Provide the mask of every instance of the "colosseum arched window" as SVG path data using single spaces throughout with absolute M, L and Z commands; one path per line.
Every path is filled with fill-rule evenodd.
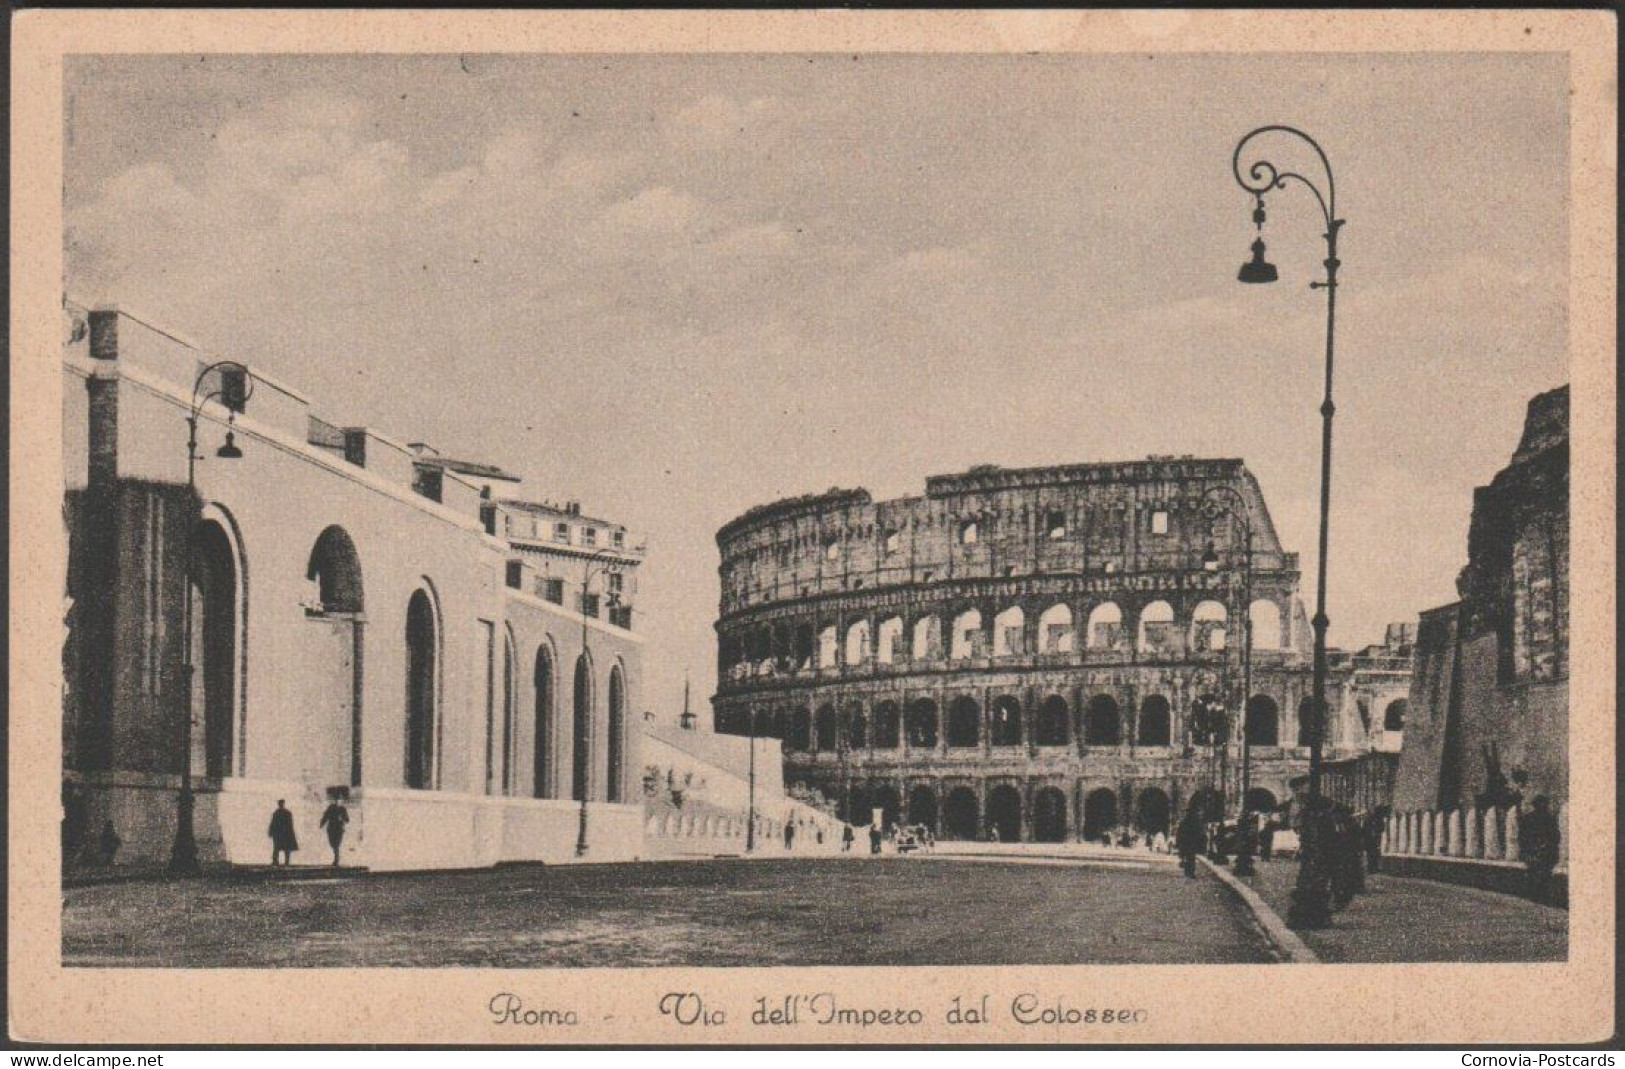
M 877 749 L 894 749 L 898 747 L 900 739 L 900 712 L 896 701 L 887 700 L 879 703 L 875 708 L 872 728 L 873 746 Z
M 880 663 L 891 664 L 900 658 L 903 633 L 903 619 L 899 616 L 894 616 L 881 622 L 878 629 L 876 643 L 877 659 Z
M 1279 744 L 1279 708 L 1276 702 L 1267 695 L 1255 694 L 1247 701 L 1245 715 L 1245 736 L 1248 744 L 1254 746 L 1275 746 Z
M 1195 652 L 1221 652 L 1227 648 L 1227 633 L 1228 615 L 1224 604 L 1214 600 L 1204 600 L 1197 605 L 1192 614 L 1191 647 Z
M 1401 698 L 1390 702 L 1385 708 L 1384 719 L 1384 731 L 1399 731 L 1403 730 L 1408 708 L 1408 700 Z
M 818 708 L 815 719 L 815 733 L 813 749 L 820 752 L 831 752 L 837 748 L 836 729 L 836 713 L 834 707 L 826 704 Z
M 936 704 L 928 699 L 919 699 L 909 705 L 907 715 L 907 731 L 908 745 L 912 748 L 934 748 L 938 742 L 938 710 Z
M 789 749 L 797 751 L 806 752 L 811 750 L 811 713 L 806 707 L 800 707 L 792 715 L 788 735 L 786 742 Z
M 1051 695 L 1043 700 L 1039 708 L 1035 727 L 1036 743 L 1041 746 L 1067 745 L 1070 732 L 1070 711 L 1065 698 L 1059 695 Z
M 953 701 L 949 709 L 946 737 L 947 746 L 956 748 L 975 747 L 980 744 L 980 706 L 973 697 L 961 696 Z
M 950 653 L 950 659 L 959 660 L 982 656 L 985 648 L 981 613 L 975 609 L 969 609 L 955 617 L 953 628 Z
M 964 545 L 973 545 L 979 542 L 980 529 L 977 521 L 969 520 L 961 524 L 959 531 L 959 542 Z
M 1123 634 L 1122 611 L 1116 603 L 1107 601 L 1097 606 L 1091 611 L 1088 622 L 1087 643 L 1089 649 L 1111 649 L 1120 648 L 1123 644 Z
M 936 660 L 942 658 L 943 650 L 940 619 L 934 615 L 926 615 L 916 621 L 913 630 L 912 652 L 914 660 Z
M 1161 695 L 1148 695 L 1140 706 L 1138 730 L 1138 744 L 1144 746 L 1169 746 L 1171 738 L 1171 710 L 1169 700 Z
M 838 643 L 838 633 L 835 625 L 831 624 L 821 630 L 818 637 L 818 665 L 822 668 L 832 667 L 837 663 Z
M 1151 603 L 1145 607 L 1140 616 L 1139 647 L 1142 652 L 1161 653 L 1173 653 L 1175 642 L 1174 611 L 1168 602 L 1159 600 Z
M 1085 720 L 1085 744 L 1091 746 L 1118 745 L 1121 738 L 1121 719 L 1119 705 L 1112 696 L 1101 694 L 1091 699 L 1086 707 Z
M 846 639 L 845 664 L 858 665 L 868 662 L 870 654 L 870 628 L 867 620 L 860 620 L 848 627 Z
M 1064 602 L 1049 607 L 1039 617 L 1039 632 L 1040 650 L 1044 653 L 1067 653 L 1073 651 L 1073 616 L 1071 608 Z
M 1252 644 L 1255 649 L 1274 649 L 1281 648 L 1283 644 L 1283 635 L 1280 609 L 1275 602 L 1267 599 L 1260 599 L 1252 602 L 1250 609 L 1250 616 L 1252 628 Z
M 813 629 L 810 625 L 802 624 L 795 628 L 793 639 L 793 657 L 797 671 L 814 668 L 815 645 Z
M 1022 742 L 1022 712 L 1020 702 L 1012 696 L 1004 695 L 995 699 L 991 708 L 990 723 L 990 743 L 995 746 L 1016 746 Z
M 868 747 L 868 723 L 866 711 L 862 705 L 853 705 L 847 710 L 846 721 L 848 746 L 853 749 L 863 749 Z
M 1011 606 L 996 616 L 994 624 L 994 656 L 1015 656 L 1025 652 L 1025 614 L 1019 606 Z

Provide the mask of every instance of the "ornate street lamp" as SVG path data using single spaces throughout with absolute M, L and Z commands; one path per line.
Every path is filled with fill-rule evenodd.
M 186 575 L 183 596 L 183 651 L 179 717 L 181 724 L 181 777 L 177 805 L 177 826 L 169 863 L 169 873 L 181 876 L 197 875 L 200 871 L 194 823 L 195 801 L 192 781 L 193 715 L 195 665 L 193 658 L 193 591 L 196 523 L 188 516 L 185 545 Z M 234 441 L 234 416 L 243 411 L 253 390 L 253 379 L 245 365 L 234 361 L 218 361 L 205 366 L 196 377 L 188 409 L 187 471 L 188 507 L 196 501 L 196 469 L 199 423 L 202 409 L 211 400 L 218 400 L 227 411 L 227 435 L 215 455 L 222 459 L 241 459 L 243 453 Z M 216 383 L 205 391 L 204 382 L 213 373 L 218 373 Z
M 583 656 L 589 676 L 586 685 L 588 695 L 592 694 L 594 684 L 590 677 L 591 665 L 589 650 L 589 597 L 593 578 L 600 574 L 619 574 L 623 562 L 610 556 L 615 551 L 610 547 L 605 547 L 588 556 L 583 563 L 583 580 L 581 596 L 582 636 Z M 578 835 L 575 851 L 577 858 L 588 854 L 588 802 L 590 791 L 592 766 L 591 755 L 591 738 L 584 744 L 577 739 L 576 746 L 584 745 L 588 760 L 584 763 L 583 780 L 580 786 L 581 797 L 579 810 Z M 612 590 L 607 599 L 607 606 L 612 609 L 618 604 L 617 594 Z
M 1254 547 L 1252 523 L 1246 501 L 1238 490 L 1228 484 L 1211 487 L 1204 496 L 1209 514 L 1214 520 L 1224 515 L 1240 526 L 1243 535 L 1241 612 L 1243 640 L 1242 649 L 1242 692 L 1240 704 L 1241 770 L 1239 793 L 1240 818 L 1243 823 L 1249 819 L 1250 759 L 1250 741 L 1247 730 L 1247 706 L 1251 699 L 1253 630 L 1251 618 L 1253 560 Z M 1239 829 L 1235 873 L 1248 876 L 1253 870 L 1253 851 L 1248 829 Z M 1203 556 L 1203 568 L 1212 571 L 1219 567 L 1220 561 L 1214 544 L 1210 539 Z
M 1326 250 L 1324 280 L 1310 281 L 1311 288 L 1326 290 L 1327 306 L 1322 434 L 1316 612 L 1312 621 L 1314 640 L 1312 699 L 1309 713 L 1310 769 L 1299 872 L 1287 921 L 1294 928 L 1318 928 L 1330 925 L 1329 893 L 1323 837 L 1320 789 L 1322 741 L 1326 722 L 1327 628 L 1326 596 L 1332 432 L 1335 409 L 1332 397 L 1335 302 L 1338 269 L 1337 240 L 1344 221 L 1336 216 L 1334 177 L 1327 156 L 1317 142 L 1303 131 L 1284 125 L 1265 125 L 1246 134 L 1236 145 L 1231 166 L 1237 183 L 1256 200 L 1252 218 L 1261 235 L 1252 246 L 1252 259 L 1242 267 L 1237 278 L 1244 283 L 1265 283 L 1277 280 L 1276 268 L 1266 261 L 1261 232 L 1265 217 L 1264 194 L 1296 182 L 1311 191 L 1322 212 Z M 1259 157 L 1243 168 L 1242 155 L 1253 138 L 1276 132 L 1301 141 L 1314 151 L 1325 173 L 1325 192 L 1313 181 L 1297 172 L 1280 170 L 1269 161 Z

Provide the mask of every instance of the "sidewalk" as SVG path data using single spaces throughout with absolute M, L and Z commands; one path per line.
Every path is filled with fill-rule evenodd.
M 1510 896 L 1426 880 L 1377 874 L 1366 878 L 1367 889 L 1346 909 L 1333 915 L 1331 928 L 1296 932 L 1323 962 L 1512 962 L 1561 961 L 1567 958 L 1567 911 Z M 1297 872 L 1296 861 L 1258 862 L 1256 875 L 1244 880 L 1284 919 L 1287 913 Z

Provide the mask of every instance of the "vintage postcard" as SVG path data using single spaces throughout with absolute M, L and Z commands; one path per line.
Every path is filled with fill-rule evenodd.
M 14 18 L 10 977 L 12 1039 L 63 1044 L 1124 1044 L 1587 1043 L 1614 1034 L 1614 356 L 1615 20 L 1606 12 L 742 12 L 596 13 L 29 11 Z

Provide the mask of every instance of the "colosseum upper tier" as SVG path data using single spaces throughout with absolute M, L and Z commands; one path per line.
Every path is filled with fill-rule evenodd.
M 1199 794 L 1207 805 L 1239 798 L 1242 739 L 1246 739 L 1251 800 L 1267 806 L 1290 797 L 1290 780 L 1306 771 L 1311 639 L 1298 595 L 1298 556 L 1282 549 L 1256 480 L 1238 459 L 1153 458 L 1144 461 L 1012 470 L 987 467 L 927 479 L 925 495 L 877 502 L 864 489 L 836 490 L 755 507 L 719 530 L 721 595 L 715 730 L 783 738 L 787 783 L 817 787 L 857 824 L 879 808 L 886 823 L 927 824 L 940 837 L 1055 841 L 1127 828 L 1161 831 Z M 1241 670 L 1244 532 L 1243 513 L 1252 529 L 1252 689 L 1243 703 Z M 1202 732 L 1196 708 L 1216 698 L 1232 713 L 1227 747 Z M 1341 727 L 1342 687 L 1335 673 L 1329 689 L 1328 747 L 1357 736 Z

